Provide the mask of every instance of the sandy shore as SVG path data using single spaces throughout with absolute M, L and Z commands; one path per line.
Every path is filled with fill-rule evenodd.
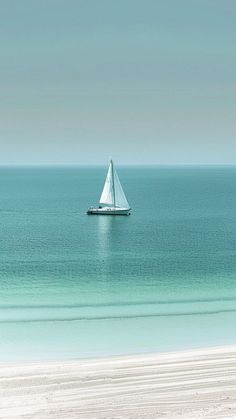
M 170 353 L 116 357 L 104 359 L 55 362 L 23 363 L 0 365 L 0 417 L 11 418 L 19 417 L 28 418 L 147 418 L 236 418 L 236 347 L 218 348 Z

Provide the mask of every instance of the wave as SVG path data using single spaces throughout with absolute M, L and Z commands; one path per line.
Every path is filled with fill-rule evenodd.
M 102 315 L 102 316 L 78 316 L 72 317 L 74 316 L 63 317 L 65 318 L 59 317 L 51 317 L 43 318 L 45 317 L 31 318 L 21 318 L 17 317 L 16 319 L 0 319 L 0 324 L 9 323 L 24 323 L 47 322 L 61 322 L 84 321 L 90 321 L 113 320 L 138 319 L 145 318 L 168 317 L 184 316 L 188 316 L 217 315 L 225 313 L 236 313 L 236 309 L 214 309 L 216 310 L 203 311 L 181 312 L 163 313 L 133 314 L 119 315 L 121 314 L 106 316 Z
M 0 310 L 23 309 L 30 309 L 34 310 L 41 309 L 58 309 L 89 308 L 100 308 L 105 307 L 109 308 L 116 307 L 140 306 L 157 305 L 185 304 L 210 303 L 219 302 L 223 303 L 224 302 L 232 302 L 236 301 L 236 297 L 226 297 L 222 298 L 214 298 L 210 299 L 205 298 L 201 299 L 193 299 L 183 300 L 179 299 L 173 300 L 148 301 L 121 302 L 94 303 L 86 304 L 78 304 L 74 303 L 70 304 L 35 304 L 0 304 Z

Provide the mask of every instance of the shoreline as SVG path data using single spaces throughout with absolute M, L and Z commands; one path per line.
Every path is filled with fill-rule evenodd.
M 99 418 L 191 418 L 236 418 L 236 345 L 208 348 L 202 348 L 178 351 L 131 355 L 113 356 L 105 358 L 91 358 L 62 361 L 34 361 L 10 363 L 0 363 L 0 417 L 26 417 L 49 418 L 49 417 L 94 419 Z

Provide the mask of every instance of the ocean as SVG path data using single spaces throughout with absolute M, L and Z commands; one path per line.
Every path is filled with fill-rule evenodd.
M 1 168 L 0 173 L 0 361 L 55 359 L 66 359 L 186 349 L 197 347 L 236 344 L 236 167 L 117 167 L 118 174 L 132 208 L 132 215 L 127 217 L 101 216 L 86 216 L 86 208 L 97 203 L 104 182 L 107 167 L 38 168 Z

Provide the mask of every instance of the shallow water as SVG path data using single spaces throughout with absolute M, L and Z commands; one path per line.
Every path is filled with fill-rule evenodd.
M 151 351 L 173 350 L 192 347 L 236 343 L 235 321 L 236 315 L 236 167 L 133 168 L 119 167 L 118 172 L 133 211 L 130 217 L 87 216 L 85 212 L 88 206 L 95 204 L 101 190 L 107 168 L 8 168 L 0 170 L 0 356 L 0 360 L 67 358 Z

